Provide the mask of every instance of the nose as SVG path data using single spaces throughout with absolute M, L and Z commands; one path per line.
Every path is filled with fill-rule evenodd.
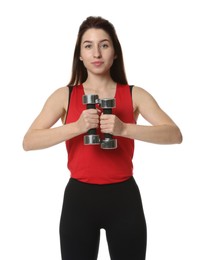
M 94 48 L 93 57 L 96 58 L 101 58 L 101 52 L 99 46 L 97 46 Z

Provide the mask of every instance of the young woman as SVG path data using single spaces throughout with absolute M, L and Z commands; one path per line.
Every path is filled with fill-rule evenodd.
M 100 235 L 100 229 L 105 228 L 111 260 L 144 260 L 146 253 L 146 224 L 140 194 L 136 183 L 133 177 L 133 169 L 132 160 L 134 149 L 134 140 L 138 140 L 151 143 L 162 144 L 176 144 L 182 142 L 182 136 L 178 127 L 174 122 L 158 105 L 154 98 L 145 90 L 136 86 L 129 86 L 126 78 L 121 47 L 113 25 L 108 21 L 100 17 L 88 17 L 80 26 L 74 53 L 72 75 L 68 86 L 57 89 L 47 100 L 42 110 L 30 127 L 23 140 L 23 147 L 26 151 L 47 148 L 66 141 L 68 156 L 68 168 L 71 175 L 65 190 L 60 226 L 60 235 L 62 260 L 97 260 Z M 117 141 L 117 149 L 102 149 L 100 145 L 84 145 L 84 137 L 90 129 L 95 129 L 101 141 L 107 133 L 112 135 Z M 116 99 L 116 104 L 111 115 L 102 113 L 101 104 L 86 110 L 86 105 L 82 103 L 82 95 L 97 94 L 99 99 Z M 137 125 L 136 123 L 139 113 L 151 124 L 149 126 Z M 52 127 L 61 117 L 63 125 L 59 127 Z

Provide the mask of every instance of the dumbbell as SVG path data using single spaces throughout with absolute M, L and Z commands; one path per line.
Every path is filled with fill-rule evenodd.
M 87 135 L 84 136 L 84 144 L 87 145 L 99 145 L 100 143 L 100 138 L 98 134 L 97 136 L 96 128 L 91 128 L 93 129 L 88 130 Z M 98 100 L 98 95 L 92 94 L 90 95 L 84 95 L 82 96 L 82 100 L 83 104 L 85 104 L 87 109 L 95 109 L 96 107 L 96 105 L 99 99 Z
M 104 149 L 116 149 L 117 147 L 117 140 L 113 138 L 112 134 L 106 133 L 104 133 L 104 138 L 105 139 L 101 140 L 101 148 Z M 106 98 L 104 99 L 100 99 L 99 102 L 100 106 L 103 110 L 103 114 L 112 114 L 112 108 L 116 107 L 116 100 L 114 99 L 110 99 Z

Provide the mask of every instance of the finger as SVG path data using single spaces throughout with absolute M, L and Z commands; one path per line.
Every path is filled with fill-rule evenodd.
M 99 120 L 99 116 L 96 110 L 91 111 L 87 110 L 83 111 L 83 114 L 84 118 L 96 118 L 97 119 L 98 118 Z
M 88 109 L 84 111 L 88 112 L 88 114 L 98 114 L 98 110 L 96 109 Z
M 115 115 L 109 114 L 111 115 L 107 114 L 101 114 L 100 119 L 105 120 L 110 120 L 114 121 L 115 119 Z

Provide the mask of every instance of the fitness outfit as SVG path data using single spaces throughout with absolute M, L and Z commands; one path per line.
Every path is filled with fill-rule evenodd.
M 107 150 L 101 149 L 99 145 L 84 145 L 83 138 L 84 135 L 80 135 L 65 142 L 68 154 L 68 168 L 71 174 L 71 177 L 66 187 L 65 191 L 60 224 L 60 238 L 61 244 L 62 260 L 96 260 L 98 253 L 100 234 L 101 227 L 105 229 L 111 260 L 145 260 L 146 248 L 146 224 L 139 189 L 133 177 L 133 168 L 132 161 L 134 149 L 134 140 L 128 138 L 116 137 L 118 144 L 117 149 L 111 150 Z M 117 84 L 115 97 L 116 101 L 116 108 L 113 109 L 113 114 L 117 115 L 124 123 L 135 123 L 133 113 L 133 107 L 130 86 Z M 82 85 L 72 87 L 66 123 L 76 122 L 86 106 L 82 104 L 82 97 L 85 93 Z M 96 132 L 101 136 L 99 128 Z

